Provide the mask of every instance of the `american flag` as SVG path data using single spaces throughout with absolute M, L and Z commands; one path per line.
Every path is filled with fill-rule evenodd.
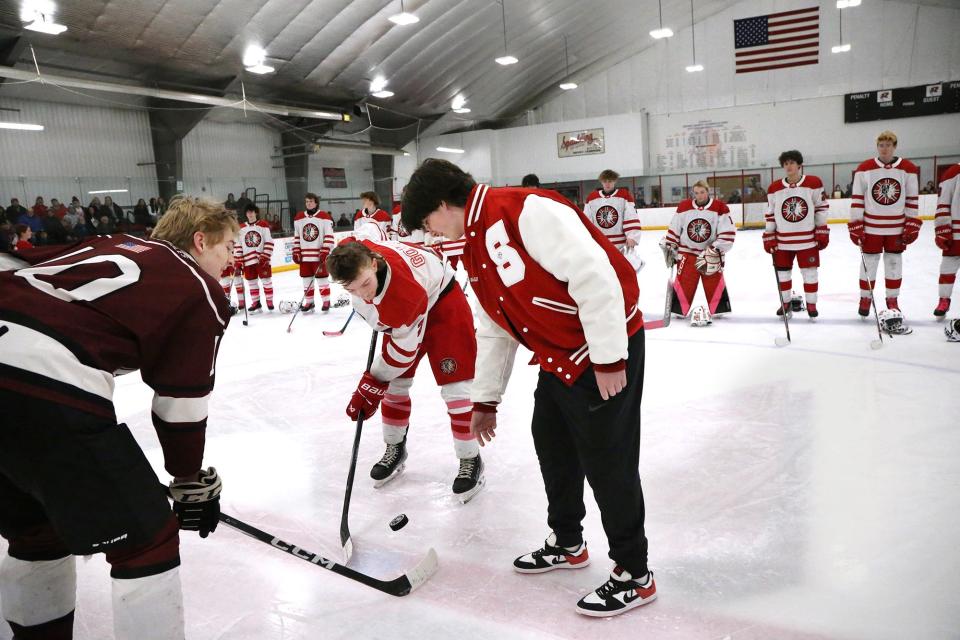
M 736 73 L 745 73 L 814 64 L 818 64 L 819 42 L 819 6 L 742 19 L 734 20 Z
M 117 245 L 118 248 L 122 248 L 135 253 L 140 253 L 148 251 L 152 248 L 151 247 L 136 243 L 132 241 L 124 241 Z

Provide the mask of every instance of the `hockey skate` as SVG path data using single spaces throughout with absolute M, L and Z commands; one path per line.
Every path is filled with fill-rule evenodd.
M 311 313 L 315 312 L 315 304 L 311 302 L 306 304 L 306 302 L 300 305 L 300 312 L 304 314 Z
M 262 313 L 262 306 L 259 300 L 254 303 L 248 308 L 248 314 Z
M 406 445 L 406 435 L 399 444 L 386 444 L 386 448 L 382 458 L 371 468 L 370 475 L 375 482 L 374 487 L 379 488 L 394 479 L 404 470 L 407 457 Z
M 861 317 L 866 317 L 870 314 L 871 301 L 871 297 L 861 297 L 859 302 L 858 313 Z
M 586 542 L 582 540 L 578 547 L 572 549 L 556 546 L 557 539 L 556 534 L 551 531 L 542 548 L 519 557 L 514 560 L 514 568 L 516 572 L 529 574 L 546 572 L 558 569 L 578 569 L 588 566 L 590 562 Z
M 461 458 L 459 472 L 454 480 L 452 488 L 453 492 L 462 504 L 464 504 L 472 499 L 482 488 L 485 482 L 484 472 L 484 467 L 480 454 L 471 458 Z
M 939 318 L 943 318 L 949 310 L 951 301 L 950 297 L 943 297 L 939 299 L 939 302 L 933 313 L 935 317 Z
M 655 582 L 651 571 L 641 581 L 633 578 L 629 572 L 618 566 L 611 572 L 610 579 L 593 592 L 583 597 L 576 605 L 577 612 L 584 615 L 596 617 L 607 617 L 620 614 L 642 605 L 652 602 L 657 596 Z
M 898 304 L 898 297 L 887 297 L 885 300 L 887 309 L 892 310 L 900 311 Z
M 787 318 L 792 320 L 793 314 L 790 302 L 786 302 L 777 310 L 776 314 L 778 317 L 782 316 L 786 313 Z
M 321 307 L 321 312 L 325 312 L 324 313 L 328 312 L 331 307 L 330 301 L 328 300 L 324 300 Z
M 272 312 L 274 310 L 274 306 L 273 303 L 268 301 L 266 305 L 268 311 Z
M 817 309 L 816 303 L 809 303 L 805 306 L 809 317 L 812 321 L 818 317 L 819 313 Z

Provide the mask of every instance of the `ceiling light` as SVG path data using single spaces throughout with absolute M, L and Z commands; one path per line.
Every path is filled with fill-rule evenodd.
M 501 65 L 506 66 L 517 63 L 518 59 L 511 55 L 505 55 L 495 59 L 496 62 Z
M 387 90 L 383 90 L 371 93 L 372 96 L 378 98 L 388 98 L 394 96 L 394 92 Z
M 438 146 L 436 150 L 441 152 L 461 154 L 465 153 L 465 150 L 457 148 Z
M 847 8 L 859 6 L 861 5 L 861 0 L 837 0 L 836 5 L 838 9 L 842 9 Z
M 377 76 L 371 81 L 370 86 L 370 93 L 376 93 L 384 90 L 388 82 L 383 76 Z
M 408 152 L 403 152 L 403 156 L 405 157 L 409 157 L 410 155 L 410 153 Z
M 265 64 L 266 55 L 266 51 L 257 45 L 249 45 L 244 53 L 242 61 L 246 70 L 252 73 L 261 74 L 271 73 L 275 71 L 274 67 Z
M 419 18 L 413 14 L 405 11 L 403 3 L 403 0 L 400 0 L 400 13 L 391 16 L 387 19 L 399 26 L 405 26 L 419 22 Z
M 43 125 L 6 122 L 0 122 L 0 129 L 24 130 L 27 131 L 41 131 L 45 129 Z
M 572 90 L 577 88 L 578 86 L 576 83 L 572 82 L 564 82 L 566 83 L 562 83 L 558 86 L 563 90 Z
M 466 103 L 466 99 L 461 95 L 457 95 L 452 102 L 452 109 L 456 110 L 464 107 Z
M 44 16 L 41 15 L 31 23 L 25 25 L 24 28 L 35 31 L 52 35 L 57 35 L 67 30 L 65 25 L 58 24 L 51 21 L 47 21 Z
M 263 64 L 260 64 L 252 66 L 246 67 L 246 70 L 252 73 L 261 74 L 265 74 L 274 72 L 275 68 L 271 66 Z
M 126 193 L 129 191 L 126 189 L 106 189 L 104 190 L 95 190 L 86 192 L 89 194 L 97 194 L 118 193 Z
M 669 28 L 665 27 L 649 31 L 650 35 L 655 39 L 660 39 L 672 37 L 674 35 L 673 31 Z
M 689 73 L 693 73 L 703 71 L 704 66 L 696 62 L 695 29 L 693 0 L 690 0 L 690 10 L 691 20 L 690 18 L 691 32 L 692 58 L 692 64 L 685 67 L 686 71 Z
M 689 65 L 685 67 L 686 71 L 690 73 L 699 72 L 704 70 L 703 65 L 699 64 L 695 64 L 693 65 Z
M 833 54 L 834 53 L 843 53 L 851 51 L 851 46 L 848 42 L 847 44 L 842 44 L 833 46 L 831 50 Z
M 453 110 L 454 113 L 461 114 L 470 113 L 471 109 L 463 107 L 462 108 L 454 109 Z
M 514 56 L 507 54 L 507 35 L 505 15 L 505 0 L 500 0 L 502 14 L 503 36 L 503 49 L 504 55 L 495 59 L 497 63 L 503 66 L 506 66 L 514 64 L 518 62 L 518 58 Z
M 569 78 L 570 75 L 567 36 L 568 35 L 564 34 L 564 48 L 565 70 L 566 72 L 565 77 Z M 566 91 L 575 89 L 579 86 L 574 82 L 568 79 L 568 80 L 559 84 L 559 88 Z

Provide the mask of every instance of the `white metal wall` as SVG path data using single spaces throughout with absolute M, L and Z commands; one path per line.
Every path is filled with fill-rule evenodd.
M 287 195 L 281 159 L 270 159 L 274 155 L 279 155 L 280 133 L 259 124 L 247 124 L 242 122 L 228 123 L 202 121 L 184 137 L 182 145 L 184 168 L 184 193 L 203 195 L 219 200 L 226 199 L 228 193 L 234 193 L 237 198 L 246 188 L 255 187 L 258 194 L 268 194 L 272 200 L 286 200 Z
M 148 198 L 157 194 L 156 170 L 153 164 L 138 167 L 137 163 L 152 163 L 154 159 L 148 116 L 145 111 L 74 105 L 0 97 L 0 106 L 21 112 L 1 111 L 0 116 L 3 120 L 44 125 L 45 129 L 39 132 L 0 129 L 0 202 L 7 205 L 11 197 L 18 197 L 25 206 L 31 206 L 37 196 L 43 196 L 47 204 L 52 197 L 68 202 L 74 194 L 86 203 L 91 199 L 89 191 L 107 189 L 127 189 L 128 193 L 111 194 L 115 201 L 122 205 L 134 204 L 139 197 Z

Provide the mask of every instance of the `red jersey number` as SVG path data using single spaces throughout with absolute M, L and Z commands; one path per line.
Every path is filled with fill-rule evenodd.
M 509 246 L 510 239 L 507 234 L 504 223 L 501 219 L 488 228 L 485 235 L 485 245 L 490 257 L 496 265 L 497 272 L 506 287 L 512 286 L 523 280 L 525 273 L 525 266 L 519 253 L 513 248 Z

